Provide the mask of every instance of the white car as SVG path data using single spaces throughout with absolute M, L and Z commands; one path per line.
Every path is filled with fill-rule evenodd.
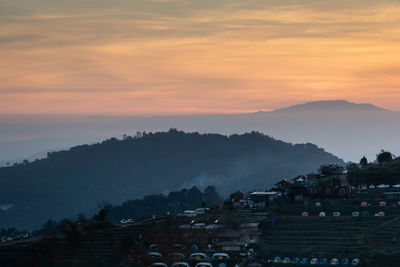
M 390 186 L 383 184 L 381 184 L 375 187 L 382 189 L 383 188 L 387 188 Z
M 208 230 L 211 230 L 220 228 L 224 227 L 222 225 L 214 224 L 210 224 L 206 226 L 207 231 Z
M 193 210 L 185 210 L 184 212 L 184 216 L 187 217 L 195 217 L 197 216 L 197 212 Z
M 195 224 L 194 224 L 192 228 L 195 229 L 205 229 L 206 227 L 205 223 L 197 223 Z
M 122 224 L 127 224 L 127 220 L 125 219 L 121 219 L 120 222 Z

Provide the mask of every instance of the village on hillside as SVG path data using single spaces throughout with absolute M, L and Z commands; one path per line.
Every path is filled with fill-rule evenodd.
M 321 166 L 316 172 L 278 181 L 269 190 L 254 190 L 250 192 L 235 191 L 230 194 L 230 198 L 213 206 L 202 206 L 174 214 L 156 215 L 138 220 L 134 218 L 121 218 L 119 224 L 101 226 L 79 225 L 60 235 L 45 239 L 41 246 L 35 245 L 34 252 L 37 257 L 47 259 L 42 249 L 52 247 L 55 254 L 47 260 L 59 262 L 61 266 L 68 266 L 78 254 L 80 260 L 86 260 L 85 266 L 96 266 L 100 262 L 119 263 L 120 266 L 167 267 L 250 267 L 277 266 L 291 264 L 312 265 L 395 266 L 400 262 L 400 183 L 384 183 L 393 179 L 384 180 L 380 183 L 367 183 L 375 178 L 354 172 L 353 166 L 342 167 L 336 164 L 327 164 Z M 8 249 L 22 254 L 21 247 L 27 248 L 32 245 L 29 237 L 0 245 L 0 257 Z
M 151 240 L 157 244 L 149 244 L 146 257 L 141 260 L 150 266 L 212 267 L 239 266 L 270 266 L 292 264 L 313 265 L 317 264 L 367 266 L 398 266 L 400 249 L 399 217 L 400 213 L 400 184 L 368 184 L 366 179 L 357 179 L 348 173 L 348 169 L 336 164 L 327 164 L 321 166 L 317 172 L 278 181 L 270 190 L 256 190 L 244 193 L 239 190 L 230 194 L 230 200 L 226 201 L 222 207 L 210 210 L 202 208 L 187 210 L 177 218 L 188 217 L 184 224 L 176 222 L 174 234 L 179 233 L 175 238 L 158 233 Z M 171 261 L 168 244 L 159 240 L 175 240 L 188 249 L 179 254 L 179 258 Z M 132 251 L 131 259 L 135 261 L 136 251 Z

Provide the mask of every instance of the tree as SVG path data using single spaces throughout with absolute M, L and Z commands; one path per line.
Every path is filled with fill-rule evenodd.
M 389 162 L 393 160 L 393 156 L 392 153 L 387 151 L 381 150 L 381 154 L 380 152 L 377 156 L 377 159 L 378 163 L 382 163 Z
M 368 165 L 368 161 L 366 157 L 364 156 L 363 156 L 360 161 L 360 165 L 363 167 L 366 167 Z
M 216 186 L 208 186 L 204 191 L 203 196 L 203 200 L 207 207 L 212 207 L 219 204 L 221 201 L 221 199 L 215 187 Z
M 107 219 L 108 211 L 104 206 L 98 213 L 93 216 L 93 219 L 100 222 L 105 222 Z

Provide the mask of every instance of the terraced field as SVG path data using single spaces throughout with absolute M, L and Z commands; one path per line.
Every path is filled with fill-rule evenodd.
M 375 227 L 371 232 L 368 237 L 368 243 L 377 250 L 379 250 L 387 254 L 392 255 L 396 255 L 400 254 L 400 216 L 395 218 Z
M 327 217 L 323 218 L 315 217 L 277 217 L 274 225 L 269 225 L 264 227 L 263 232 L 264 241 L 270 249 L 264 253 L 271 255 L 282 252 L 282 256 L 319 257 L 356 257 L 362 255 L 367 249 L 364 239 L 369 230 L 378 224 L 384 222 L 385 218 L 369 218 L 365 217 L 355 218 L 347 218 L 343 217 L 339 218 Z
M 128 254 L 128 248 L 139 239 L 139 234 L 144 230 L 143 226 L 130 226 L 128 227 L 120 227 L 101 230 L 74 235 L 60 235 L 46 238 L 42 240 L 31 239 L 0 245 L 0 266 L 4 267 L 13 266 L 110 266 L 117 266 L 123 257 Z
M 255 248 L 257 252 L 257 261 L 262 262 L 269 266 L 266 260 L 276 256 L 285 257 L 350 258 L 360 258 L 365 266 L 400 266 L 400 217 L 396 216 L 379 217 L 371 216 L 352 217 L 348 216 L 334 217 L 330 216 L 326 217 L 313 216 L 305 217 L 294 215 L 308 207 L 299 205 L 280 207 L 281 211 L 223 210 L 216 210 L 209 214 L 193 219 L 197 222 L 212 223 L 217 222 L 226 226 L 238 224 L 244 222 L 260 222 L 261 239 Z M 102 230 L 88 231 L 79 234 L 69 233 L 42 240 L 34 239 L 20 241 L 0 246 L 0 266 L 101 266 L 117 266 L 128 257 L 131 248 L 139 244 L 147 244 L 172 238 L 189 244 L 199 239 L 196 235 L 181 236 L 176 230 L 180 224 L 189 223 L 192 219 L 173 218 L 160 221 L 122 227 L 114 227 Z M 332 209 L 339 209 L 345 212 L 353 210 L 355 206 L 349 205 L 339 208 L 332 205 Z M 329 209 L 328 205 L 324 202 L 324 209 Z M 316 206 L 310 205 L 311 213 Z M 369 207 L 365 209 L 374 209 L 378 207 Z M 283 211 L 289 214 L 279 215 Z

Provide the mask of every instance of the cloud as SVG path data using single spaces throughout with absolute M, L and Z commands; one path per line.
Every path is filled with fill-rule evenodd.
M 391 92 L 400 86 L 392 74 L 398 65 L 400 24 L 400 4 L 395 1 L 304 1 L 227 1 L 195 1 L 101 0 L 91 1 L 17 0 L 0 3 L 0 56 L 5 64 L 0 64 L 0 113 L 27 113 L 35 111 L 35 106 L 40 106 L 41 112 L 67 113 L 75 111 L 94 113 L 103 111 L 105 98 L 116 102 L 113 107 L 117 113 L 167 112 L 244 111 L 264 109 L 301 100 L 336 98 L 357 101 L 361 94 L 372 100 L 379 99 L 379 104 L 394 109 L 400 109 L 399 104 L 393 104 L 393 94 L 387 97 L 380 95 L 384 90 Z

